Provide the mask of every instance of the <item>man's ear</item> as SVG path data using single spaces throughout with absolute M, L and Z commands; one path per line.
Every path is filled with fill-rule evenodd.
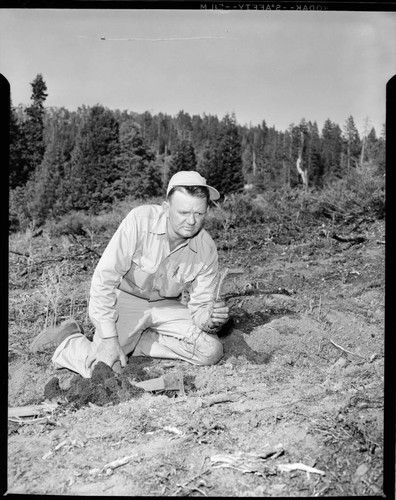
M 166 216 L 168 216 L 169 210 L 169 202 L 167 201 L 163 201 L 162 203 L 162 207 Z

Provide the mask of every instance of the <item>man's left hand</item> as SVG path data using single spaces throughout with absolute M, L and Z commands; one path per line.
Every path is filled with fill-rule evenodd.
M 208 326 L 211 328 L 218 328 L 224 325 L 229 319 L 229 309 L 225 302 L 226 301 L 214 301 L 213 307 L 211 315 L 208 322 Z

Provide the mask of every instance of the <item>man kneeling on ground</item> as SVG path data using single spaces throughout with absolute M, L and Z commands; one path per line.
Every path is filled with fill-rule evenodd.
M 126 365 L 127 355 L 174 359 L 181 359 L 196 365 L 208 365 L 217 363 L 223 355 L 223 347 L 217 335 L 218 330 L 229 320 L 229 310 L 224 301 L 213 301 L 213 297 L 218 271 L 218 255 L 215 243 L 203 227 L 210 200 L 217 200 L 220 196 L 216 189 L 207 185 L 205 178 L 195 171 L 180 171 L 171 178 L 167 190 L 166 200 L 160 205 L 145 205 L 132 209 L 123 220 L 104 251 L 93 274 L 90 291 L 89 314 L 95 329 L 93 340 L 89 341 L 73 318 L 56 328 L 43 331 L 36 337 L 31 346 L 32 352 L 40 352 L 49 348 L 55 349 L 52 360 L 56 368 L 67 368 L 89 379 L 95 366 L 100 360 L 115 369 L 116 364 Z M 186 292 L 190 295 L 187 304 L 183 299 Z

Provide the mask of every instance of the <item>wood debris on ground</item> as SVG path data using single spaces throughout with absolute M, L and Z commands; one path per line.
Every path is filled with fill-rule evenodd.
M 215 455 L 210 458 L 213 463 L 213 468 L 231 468 L 236 469 L 244 473 L 262 473 L 265 465 L 264 461 L 268 458 L 275 459 L 285 452 L 281 444 L 261 454 L 241 452 L 238 452 L 234 454 L 220 455 Z M 325 475 L 325 472 L 316 468 L 308 466 L 302 463 L 293 463 L 289 464 L 276 464 L 276 469 L 282 472 L 288 472 L 298 470 L 321 475 Z
M 198 410 L 202 408 L 206 408 L 214 405 L 217 404 L 229 402 L 236 402 L 240 400 L 241 396 L 238 394 L 219 394 L 221 395 L 216 395 L 212 396 L 206 400 L 205 401 L 201 401 L 197 407 L 192 411 L 192 414 L 196 412 Z
M 219 454 L 211 456 L 211 460 L 213 463 L 213 468 L 231 468 L 236 469 L 244 473 L 262 473 L 264 465 L 266 465 L 264 461 L 268 458 L 275 459 L 284 453 L 284 449 L 281 443 L 261 453 L 237 452 L 233 454 Z
M 59 407 L 58 403 L 46 402 L 36 405 L 31 405 L 15 407 L 8 407 L 8 421 L 13 423 L 24 424 L 37 423 L 47 419 L 52 415 L 55 409 Z
M 89 474 L 92 475 L 96 475 L 102 473 L 106 473 L 104 474 L 110 475 L 113 473 L 114 469 L 118 468 L 127 464 L 133 459 L 137 457 L 137 453 L 132 455 L 128 455 L 123 457 L 119 459 L 114 460 L 106 464 L 99 468 L 94 468 L 89 470 Z
M 313 473 L 321 475 L 325 475 L 325 472 L 321 470 L 306 465 L 302 463 L 293 463 L 291 464 L 278 464 L 277 466 L 279 470 L 283 472 L 287 472 L 291 471 L 298 470 L 304 471 L 309 473 Z

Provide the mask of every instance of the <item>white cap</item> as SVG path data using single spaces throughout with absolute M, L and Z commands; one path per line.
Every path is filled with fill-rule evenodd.
M 207 185 L 205 178 L 201 176 L 198 172 L 194 171 L 179 171 L 172 176 L 169 182 L 167 189 L 167 195 L 173 187 L 178 186 L 202 186 L 208 188 L 211 200 L 218 200 L 220 197 L 220 193 L 216 189 L 211 186 Z

